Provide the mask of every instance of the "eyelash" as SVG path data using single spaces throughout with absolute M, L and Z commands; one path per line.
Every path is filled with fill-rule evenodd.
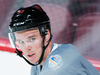
M 18 41 L 19 44 L 23 44 L 25 42 L 23 41 Z
M 34 38 L 29 39 L 33 41 L 36 39 Z

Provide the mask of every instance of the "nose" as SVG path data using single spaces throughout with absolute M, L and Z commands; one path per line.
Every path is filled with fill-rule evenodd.
M 29 43 L 25 43 L 25 49 L 27 50 L 31 50 L 32 49 L 32 45 Z

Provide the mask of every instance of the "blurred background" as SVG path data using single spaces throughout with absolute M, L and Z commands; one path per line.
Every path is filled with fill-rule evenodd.
M 71 43 L 77 47 L 79 52 L 85 57 L 91 59 L 100 61 L 100 0 L 0 0 L 0 75 L 2 74 L 3 75 L 30 75 L 30 68 L 31 66 L 27 64 L 24 60 L 18 57 L 14 52 L 14 50 L 10 45 L 8 38 L 9 29 L 8 27 L 12 16 L 15 11 L 21 7 L 25 7 L 30 6 L 34 4 L 38 4 L 42 6 L 43 8 L 47 13 L 50 18 L 51 24 L 51 28 L 53 36 L 52 42 L 57 43 Z M 100 62 L 97 63 L 100 64 Z

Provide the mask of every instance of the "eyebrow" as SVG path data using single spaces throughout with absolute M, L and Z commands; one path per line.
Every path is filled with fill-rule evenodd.
M 37 36 L 35 35 L 31 35 L 33 36 L 30 36 L 26 39 L 31 38 Z

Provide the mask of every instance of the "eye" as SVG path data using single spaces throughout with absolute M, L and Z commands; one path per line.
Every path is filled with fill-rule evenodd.
M 18 44 L 24 44 L 24 41 L 17 41 Z
M 30 41 L 34 41 L 35 39 L 36 38 L 31 38 Z

